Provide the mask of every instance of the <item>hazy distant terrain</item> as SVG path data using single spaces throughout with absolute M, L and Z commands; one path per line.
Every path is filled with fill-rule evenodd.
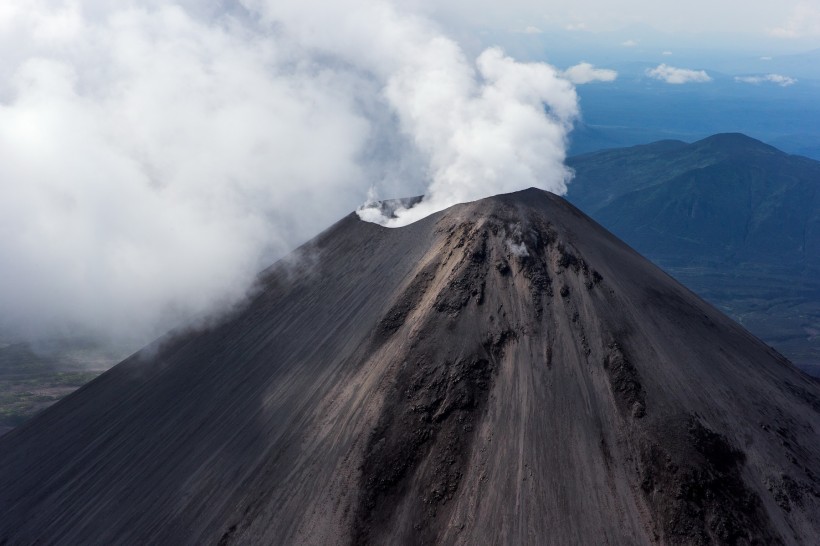
M 619 77 L 613 82 L 577 87 L 584 116 L 571 135 L 571 154 L 575 155 L 603 149 L 645 144 L 664 139 L 677 139 L 689 142 L 701 139 L 716 133 L 740 132 L 774 145 L 787 152 L 820 160 L 820 68 L 820 50 L 797 55 L 785 55 L 768 59 L 756 57 L 722 59 L 716 54 L 713 58 L 690 54 L 664 55 L 645 53 L 643 59 L 637 54 L 632 60 L 625 60 L 623 51 L 612 55 L 594 54 L 590 57 L 600 64 L 618 69 Z M 712 80 L 703 83 L 670 84 L 650 78 L 645 72 L 661 63 L 703 69 Z M 770 73 L 788 78 L 785 85 L 764 80 Z M 764 78 L 758 83 L 746 83 L 735 78 Z
M 714 303 L 802 367 L 820 374 L 820 168 L 818 161 L 787 154 L 761 142 L 739 134 L 723 134 L 689 144 L 678 141 L 664 141 L 642 146 L 602 151 L 570 158 L 569 164 L 577 171 L 568 198 L 637 250 L 659 264 L 694 291 Z
M 0 435 L 21 424 L 31 417 L 88 382 L 117 362 L 119 357 L 88 341 L 75 341 L 34 344 L 22 342 L 0 344 Z

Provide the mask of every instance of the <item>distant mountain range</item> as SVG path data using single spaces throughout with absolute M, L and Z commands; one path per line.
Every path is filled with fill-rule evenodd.
M 567 197 L 611 231 L 711 302 L 719 306 L 801 366 L 815 373 L 820 372 L 820 162 L 786 153 L 742 134 L 720 134 L 689 144 L 671 139 L 646 145 L 607 150 L 576 156 L 567 162 L 577 173 Z
M 0 436 L 88 382 L 123 358 L 86 339 L 75 338 L 68 340 L 57 340 L 41 341 L 35 344 L 18 341 L 14 343 L 0 342 Z
M 780 66 L 780 58 L 769 61 L 751 60 L 749 66 L 723 70 L 703 60 L 675 57 L 624 64 L 597 63 L 618 70 L 619 77 L 613 82 L 579 86 L 578 90 L 583 112 L 583 119 L 572 132 L 570 155 L 593 152 L 607 148 L 630 146 L 666 139 L 675 139 L 692 142 L 717 133 L 740 132 L 776 146 L 782 150 L 820 160 L 820 77 L 810 78 L 801 71 Z M 713 81 L 700 84 L 671 85 L 647 76 L 646 71 L 662 62 L 678 67 L 705 69 Z M 771 82 L 745 83 L 734 78 L 754 77 L 765 78 L 773 74 L 791 78 L 793 83 L 782 85 Z M 820 66 L 815 53 L 814 74 Z

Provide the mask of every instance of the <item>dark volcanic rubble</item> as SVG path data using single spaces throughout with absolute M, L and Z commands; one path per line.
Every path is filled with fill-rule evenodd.
M 458 205 L 404 228 L 388 229 L 349 216 L 297 251 L 298 256 L 263 273 L 258 290 L 242 309 L 209 328 L 174 334 L 126 361 L 0 440 L 0 544 L 56 543 L 285 544 L 820 544 L 820 386 L 760 341 L 667 276 L 561 198 L 535 189 Z

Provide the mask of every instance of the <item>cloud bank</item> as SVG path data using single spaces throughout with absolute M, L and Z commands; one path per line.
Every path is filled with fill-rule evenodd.
M 646 75 L 652 78 L 671 84 L 700 83 L 709 82 L 713 79 L 703 70 L 695 70 L 673 67 L 663 63 L 652 69 L 647 69 Z
M 796 79 L 778 74 L 767 74 L 769 75 L 755 76 L 738 76 L 734 78 L 736 82 L 753 84 L 772 83 L 783 87 L 787 87 L 797 83 Z
M 40 2 L 16 9 L 2 48 L 15 54 L 3 60 L 2 71 L 9 76 L 0 92 L 0 226 L 0 252 L 3 256 L 0 304 L 6 326 L 37 335 L 80 328 L 96 332 L 151 332 L 168 327 L 181 317 L 208 312 L 240 297 L 266 259 L 282 253 L 298 238 L 344 213 L 365 192 L 358 190 L 364 171 L 357 161 L 372 130 L 354 102 L 359 83 L 322 67 L 299 63 L 274 43 L 229 17 L 216 22 L 199 20 L 178 6 L 147 6 L 120 10 L 82 9 L 75 3 Z M 339 196 L 349 194 L 354 198 L 340 203 Z
M 212 313 L 241 298 L 258 270 L 363 202 L 371 188 L 387 197 L 428 193 L 428 201 L 400 215 L 405 223 L 450 203 L 535 185 L 561 193 L 570 174 L 563 165 L 566 136 L 579 110 L 573 85 L 550 65 L 518 63 L 494 48 L 471 60 L 428 19 L 404 12 L 385 0 L 346 0 L 333 3 L 249 0 L 219 10 L 194 2 L 135 1 L 122 5 L 103 1 L 7 0 L 0 9 L 0 48 L 0 224 L 0 331 L 39 336 L 65 332 L 146 339 L 194 315 Z

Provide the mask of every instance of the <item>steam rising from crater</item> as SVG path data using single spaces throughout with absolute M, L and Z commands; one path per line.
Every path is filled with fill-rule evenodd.
M 360 213 L 361 218 L 393 227 L 405 225 L 457 203 L 534 186 L 563 195 L 570 173 L 564 165 L 567 135 L 578 112 L 578 100 L 573 85 L 551 66 L 541 63 L 518 63 L 497 48 L 486 49 L 473 63 L 456 44 L 429 21 L 404 12 L 385 1 L 349 0 L 328 5 L 314 0 L 295 5 L 259 0 L 255 2 L 272 21 L 281 21 L 294 39 L 322 54 L 332 55 L 363 68 L 376 77 L 382 87 L 381 94 L 397 121 L 397 130 L 407 138 L 424 170 L 420 173 L 425 182 L 424 199 L 415 206 L 394 211 L 395 217 L 374 214 L 372 210 Z
M 0 45 L 7 54 L 0 61 L 0 275 L 0 341 L 8 330 L 36 337 L 76 331 L 106 337 L 125 335 L 142 342 L 193 316 L 214 313 L 241 299 L 259 270 L 363 202 L 372 188 L 380 197 L 426 196 L 418 205 L 399 208 L 392 220 L 370 209 L 368 218 L 390 226 L 403 225 L 455 203 L 533 186 L 563 194 L 570 173 L 563 164 L 567 134 L 579 110 L 574 86 L 550 65 L 518 63 L 494 47 L 472 58 L 433 22 L 386 0 L 295 1 L 291 0 L 243 0 L 226 8 L 207 8 L 194 1 L 135 0 L 126 4 L 86 0 L 6 0 L 0 10 Z
M 426 79 L 423 74 L 400 72 L 388 81 L 387 95 L 398 114 L 402 129 L 410 135 L 427 163 L 430 180 L 423 201 L 409 208 L 399 208 L 389 217 L 374 213 L 367 204 L 358 211 L 361 218 L 391 227 L 400 227 L 455 204 L 496 194 L 534 187 L 564 195 L 571 173 L 564 165 L 567 135 L 578 112 L 577 97 L 573 86 L 559 75 L 553 67 L 541 63 L 519 64 L 495 47 L 479 55 L 474 71 L 458 49 L 450 49 L 450 55 L 439 57 L 439 62 L 448 62 L 439 75 L 440 81 Z

